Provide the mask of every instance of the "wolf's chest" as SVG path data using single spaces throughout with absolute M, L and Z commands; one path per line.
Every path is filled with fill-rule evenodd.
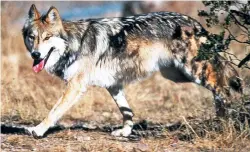
M 64 69 L 63 79 L 67 81 L 71 79 L 79 70 L 80 66 L 79 62 L 74 62 L 73 64 L 68 67 L 69 68 Z

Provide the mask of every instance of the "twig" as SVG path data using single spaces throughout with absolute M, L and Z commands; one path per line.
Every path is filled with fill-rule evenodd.
M 200 138 L 197 133 L 196 133 L 192 127 L 187 121 L 183 115 L 182 117 L 183 119 L 186 124 L 197 137 Z
M 242 60 L 241 61 L 238 66 L 239 68 L 247 62 L 250 61 L 250 53 Z
M 246 21 L 246 24 L 250 25 L 250 22 L 247 22 L 248 21 L 250 20 L 250 15 L 244 13 L 236 10 L 231 10 L 230 12 L 235 14 L 240 17 L 244 18 Z
M 231 32 L 228 28 L 225 28 L 229 33 L 231 37 L 231 40 L 238 41 L 236 42 L 241 43 L 250 44 L 250 41 L 243 41 L 243 42 L 237 39 L 236 38 Z

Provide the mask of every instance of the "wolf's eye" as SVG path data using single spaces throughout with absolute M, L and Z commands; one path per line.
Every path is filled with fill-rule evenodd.
M 47 36 L 43 39 L 45 40 L 49 40 L 50 38 L 50 36 Z
M 33 41 L 35 37 L 33 36 L 35 35 L 29 35 L 28 38 L 29 36 L 29 40 Z

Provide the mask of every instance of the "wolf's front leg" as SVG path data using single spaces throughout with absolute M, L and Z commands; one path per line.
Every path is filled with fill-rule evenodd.
M 112 135 L 115 136 L 122 136 L 126 137 L 130 135 L 132 131 L 133 125 L 132 116 L 133 118 L 133 113 L 129 106 L 124 94 L 123 89 L 123 88 L 124 87 L 116 85 L 118 86 L 111 87 L 107 89 L 115 101 L 119 109 L 123 116 L 123 128 L 121 129 L 116 130 L 112 132 Z
M 82 93 L 86 91 L 86 89 L 85 85 L 82 85 L 80 79 L 78 78 L 74 78 L 68 83 L 67 88 L 63 95 L 54 106 L 47 117 L 38 125 L 35 127 L 26 128 L 30 135 L 31 133 L 35 138 L 40 137 L 42 137 L 47 130 L 51 127 L 62 117 L 64 113 L 74 105 L 79 99 L 82 94 Z

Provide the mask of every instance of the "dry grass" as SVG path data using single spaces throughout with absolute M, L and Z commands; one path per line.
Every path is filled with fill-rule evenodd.
M 14 24 L 17 19 L 22 17 L 28 11 L 19 8 L 18 2 L 2 2 L 2 7 L 1 12 L 2 16 L 1 23 L 2 41 L 1 74 L 1 117 L 2 121 L 7 122 L 29 124 L 34 125 L 43 120 L 62 93 L 65 85 L 63 81 L 49 75 L 44 71 L 38 74 L 33 73 L 31 68 L 32 64 L 32 60 L 28 55 L 23 42 L 21 30 L 22 25 Z M 228 122 L 226 122 L 223 133 L 208 131 L 205 137 L 197 137 L 191 142 L 184 142 L 176 139 L 175 134 L 164 132 L 168 135 L 166 139 L 152 139 L 154 138 L 142 139 L 139 143 L 121 142 L 109 139 L 109 135 L 98 133 L 75 131 L 63 131 L 61 137 L 59 133 L 38 141 L 27 136 L 9 135 L 0 135 L 4 142 L 2 148 L 11 151 L 17 151 L 23 148 L 27 150 L 50 151 L 66 151 L 70 150 L 85 151 L 160 151 L 164 150 L 175 151 L 198 151 L 203 150 L 205 151 L 222 148 L 241 148 L 248 145 L 244 142 L 249 141 L 247 137 L 247 132 L 240 133 Z M 181 121 L 185 118 L 188 122 L 190 118 L 198 118 L 204 120 L 214 116 L 214 111 L 212 98 L 212 94 L 205 89 L 192 83 L 178 84 L 165 79 L 158 73 L 149 79 L 139 83 L 128 85 L 125 89 L 126 96 L 135 114 L 134 120 L 137 121 L 144 119 L 157 123 L 167 123 Z M 123 123 L 118 109 L 108 93 L 104 89 L 93 87 L 86 94 L 80 103 L 76 105 L 62 118 L 62 122 L 77 120 L 92 121 L 99 123 Z M 187 3 L 176 2 L 175 7 L 171 7 L 171 11 L 178 11 L 196 17 L 196 10 L 182 9 Z M 91 140 L 82 141 L 75 136 L 89 136 Z M 249 70 L 248 73 L 242 72 L 245 79 L 249 78 Z M 30 4 L 26 3 L 21 6 L 28 8 Z M 40 6 L 51 5 L 48 3 L 43 4 L 39 3 Z M 193 7 L 202 5 L 193 3 Z M 51 140 L 55 141 L 49 147 Z

